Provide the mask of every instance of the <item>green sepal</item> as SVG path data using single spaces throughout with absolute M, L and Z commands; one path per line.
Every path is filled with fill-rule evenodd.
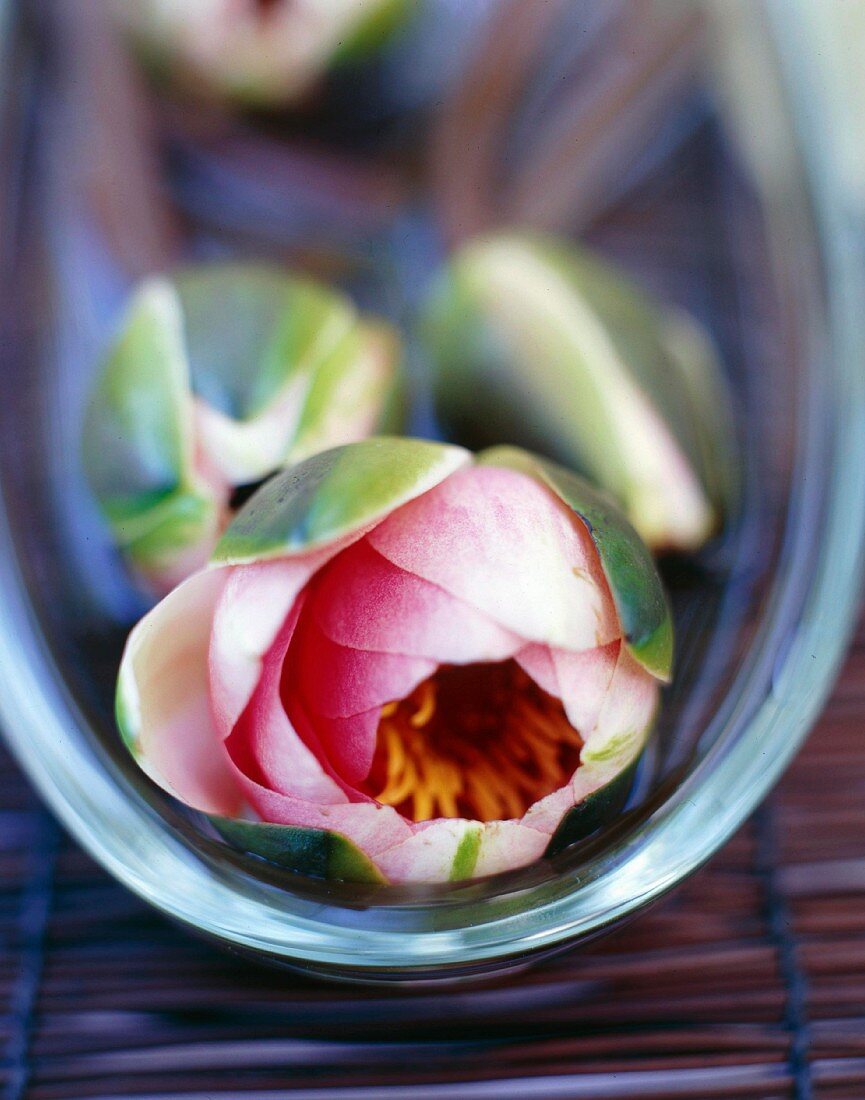
M 405 424 L 406 406 L 399 402 L 403 373 L 400 368 L 401 342 L 395 331 L 387 324 L 360 321 L 345 333 L 341 341 L 319 361 L 312 375 L 285 464 L 293 463 L 344 440 L 346 436 L 346 426 L 368 417 L 374 432 L 399 434 Z
M 497 447 L 482 452 L 476 457 L 479 464 L 512 468 L 533 477 L 545 484 L 585 522 L 596 548 L 615 603 L 628 648 L 635 658 L 652 674 L 665 681 L 671 678 L 673 657 L 673 631 L 671 610 L 658 571 L 648 548 L 613 501 L 578 475 L 536 455 L 514 447 Z
M 188 268 L 173 277 L 183 314 L 186 350 L 192 387 L 199 396 L 226 415 L 238 420 L 252 419 L 263 411 L 298 373 L 313 372 L 356 323 L 356 311 L 346 297 L 312 281 L 263 264 L 221 263 Z
M 675 443 L 704 497 L 687 537 L 660 529 L 650 534 L 656 547 L 692 549 L 710 535 L 735 502 L 731 404 L 712 345 L 696 323 L 655 302 L 620 272 L 585 249 L 548 236 L 513 233 L 476 240 L 464 248 L 436 281 L 420 318 L 419 333 L 430 360 L 436 411 L 449 437 L 472 448 L 508 443 L 536 450 L 586 474 L 616 497 L 638 523 L 645 497 L 633 455 L 628 459 L 621 442 L 630 420 L 620 409 L 641 417 L 639 402 L 647 403 Z M 568 297 L 570 324 L 554 325 L 541 306 L 515 291 L 512 304 L 496 297 L 494 274 L 519 270 L 521 256 L 539 267 L 532 280 L 539 294 L 543 274 Z M 506 265 L 495 251 L 502 246 L 514 249 Z
M 380 0 L 361 19 L 342 40 L 330 58 L 330 65 L 336 67 L 355 64 L 365 60 L 387 45 L 390 40 L 406 21 L 412 7 L 407 0 Z
M 183 320 L 176 294 L 168 280 L 155 279 L 145 283 L 132 299 L 121 331 L 106 360 L 88 405 L 82 435 L 83 460 L 88 479 L 103 509 L 110 505 L 115 514 L 141 512 L 152 502 L 166 498 L 181 485 L 191 461 L 192 412 L 188 394 L 189 376 L 183 340 Z
M 116 506 L 110 501 L 104 503 L 104 510 L 117 544 L 137 566 L 146 570 L 168 566 L 172 560 L 202 539 L 209 538 L 216 529 L 218 508 L 214 498 L 191 489 L 179 488 L 159 500 L 145 499 L 139 502 L 134 510 L 123 506 Z
M 379 429 L 386 414 L 395 432 L 404 426 L 392 396 L 400 381 L 401 340 L 389 325 L 361 318 L 347 296 L 309 280 L 261 264 L 205 264 L 144 282 L 132 299 L 121 332 L 105 361 L 94 388 L 81 437 L 85 471 L 118 546 L 135 566 L 158 577 L 185 563 L 205 559 L 215 539 L 228 492 L 198 473 L 196 400 L 224 415 L 210 419 L 209 460 L 231 485 L 267 477 L 277 467 L 354 436 Z
M 387 881 L 371 860 L 345 837 L 332 831 L 226 818 L 216 815 L 207 815 L 219 834 L 234 847 L 295 872 L 332 881 L 379 884 Z
M 713 345 L 702 328 L 692 318 L 682 311 L 672 309 L 666 311 L 659 323 L 659 336 L 664 346 L 669 366 L 667 389 L 674 392 L 684 422 L 690 425 L 695 466 L 701 473 L 704 486 L 720 517 L 735 513 L 742 488 L 735 464 L 736 434 L 731 394 L 728 389 Z
M 117 681 L 114 700 L 115 721 L 122 740 L 127 749 L 133 757 L 138 758 L 138 734 L 137 723 L 132 714 L 127 695 L 127 684 L 121 675 Z
M 732 433 L 730 429 L 730 400 L 713 346 L 700 326 L 683 312 L 663 306 L 618 269 L 589 250 L 551 237 L 538 236 L 529 238 L 536 249 L 579 293 L 604 325 L 622 363 L 626 364 L 641 388 L 654 404 L 694 469 L 713 505 L 722 513 L 729 507 L 732 488 Z
M 211 559 L 214 563 L 236 564 L 298 553 L 331 543 L 380 519 L 394 509 L 435 486 L 472 458 L 463 448 L 426 441 L 392 437 L 377 437 L 322 452 L 276 475 L 261 488 L 239 512 L 219 540 Z
M 193 427 L 188 365 L 184 344 L 183 319 L 177 295 L 170 281 L 159 278 L 146 282 L 132 299 L 122 330 L 107 358 L 92 395 L 82 433 L 83 458 L 88 479 L 118 547 L 143 571 L 170 569 L 174 561 L 201 540 L 209 540 L 217 527 L 217 503 L 213 492 L 197 480 L 193 468 Z
M 588 837 L 621 813 L 631 792 L 642 752 L 607 783 L 569 810 L 562 819 L 555 831 L 545 852 L 546 857 L 554 856 L 568 847 Z

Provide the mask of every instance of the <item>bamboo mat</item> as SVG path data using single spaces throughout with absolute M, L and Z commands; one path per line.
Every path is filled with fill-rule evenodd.
M 0 762 L 0 1078 L 4 1099 L 67 1100 L 78 1098 L 346 1097 L 478 1098 L 815 1097 L 865 1098 L 865 837 L 862 808 L 865 791 L 865 631 L 863 626 L 826 713 L 774 796 L 707 867 L 651 912 L 605 940 L 496 985 L 458 991 L 399 994 L 325 985 L 232 959 L 177 930 L 112 881 L 58 828 L 5 754 Z

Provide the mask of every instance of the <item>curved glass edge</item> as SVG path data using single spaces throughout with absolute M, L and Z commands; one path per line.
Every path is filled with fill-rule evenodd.
M 835 173 L 832 128 L 836 115 L 808 42 L 805 18 L 791 16 L 806 0 L 768 0 L 759 10 L 769 27 L 787 106 L 792 105 L 802 158 L 809 178 L 813 217 L 821 239 L 832 340 L 830 361 L 813 366 L 831 373 L 834 391 L 831 408 L 808 410 L 812 423 L 805 433 L 798 475 L 809 488 L 788 545 L 783 577 L 750 665 L 737 687 L 743 700 L 758 693 L 763 697 L 753 714 L 734 715 L 740 727 L 719 739 L 693 773 L 642 826 L 596 862 L 513 898 L 512 912 L 457 929 L 429 930 L 413 935 L 381 929 L 340 928 L 317 917 L 288 912 L 274 892 L 249 879 L 232 881 L 231 870 L 191 854 L 180 836 L 85 749 L 70 752 L 65 729 L 82 719 L 52 664 L 15 563 L 13 542 L 5 510 L 0 517 L 0 594 L 7 622 L 0 638 L 0 719 L 12 750 L 42 794 L 70 831 L 115 877 L 162 912 L 204 934 L 244 950 L 325 971 L 396 977 L 443 968 L 499 963 L 597 933 L 665 893 L 708 858 L 735 831 L 781 775 L 822 707 L 855 621 L 865 539 L 865 372 L 862 367 L 865 259 L 858 206 L 839 190 Z M 827 418 L 832 454 L 822 455 L 818 410 Z

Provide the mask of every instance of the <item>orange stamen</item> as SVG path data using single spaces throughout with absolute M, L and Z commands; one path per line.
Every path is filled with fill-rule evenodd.
M 500 663 L 442 667 L 404 699 L 390 702 L 382 708 L 375 757 L 365 788 L 377 801 L 393 806 L 415 822 L 440 817 L 465 817 L 485 821 L 521 817 L 534 802 L 565 784 L 578 766 L 582 739 L 568 721 L 560 701 L 542 690 L 513 660 Z

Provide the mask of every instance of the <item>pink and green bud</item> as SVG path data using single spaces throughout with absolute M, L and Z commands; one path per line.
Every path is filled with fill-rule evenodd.
M 475 445 L 506 442 L 532 447 L 584 472 L 616 497 L 637 530 L 653 549 L 695 550 L 717 530 L 730 499 L 731 441 L 729 403 L 713 348 L 700 327 L 683 313 L 666 309 L 651 301 L 623 275 L 585 249 L 552 238 L 502 232 L 470 243 L 456 255 L 431 297 L 420 329 L 432 363 L 438 412 L 451 437 Z
M 582 837 L 620 809 L 657 712 L 660 683 L 671 676 L 672 630 L 668 604 L 649 552 L 614 504 L 575 475 L 523 451 L 504 447 L 475 456 L 457 446 L 381 437 L 323 452 L 269 480 L 241 510 L 221 538 L 208 566 L 185 581 L 141 620 L 128 639 L 118 680 L 117 715 L 123 738 L 142 768 L 168 793 L 210 816 L 222 835 L 243 849 L 301 872 L 348 880 L 400 883 L 456 881 L 522 867 Z
M 363 59 L 378 52 L 405 20 L 411 7 L 403 0 L 121 0 L 113 5 L 118 22 L 127 30 L 154 72 L 193 93 L 258 108 L 294 105 L 305 98 L 329 71 L 345 62 Z
M 124 324 L 97 380 L 86 419 L 83 442 L 86 473 L 116 542 L 137 572 L 157 590 L 166 590 L 204 564 L 231 515 L 234 489 L 258 482 L 281 467 L 329 447 L 363 438 L 398 418 L 400 341 L 388 325 L 361 317 L 346 297 L 311 281 L 259 266 L 222 265 L 195 269 L 146 281 L 132 298 Z

